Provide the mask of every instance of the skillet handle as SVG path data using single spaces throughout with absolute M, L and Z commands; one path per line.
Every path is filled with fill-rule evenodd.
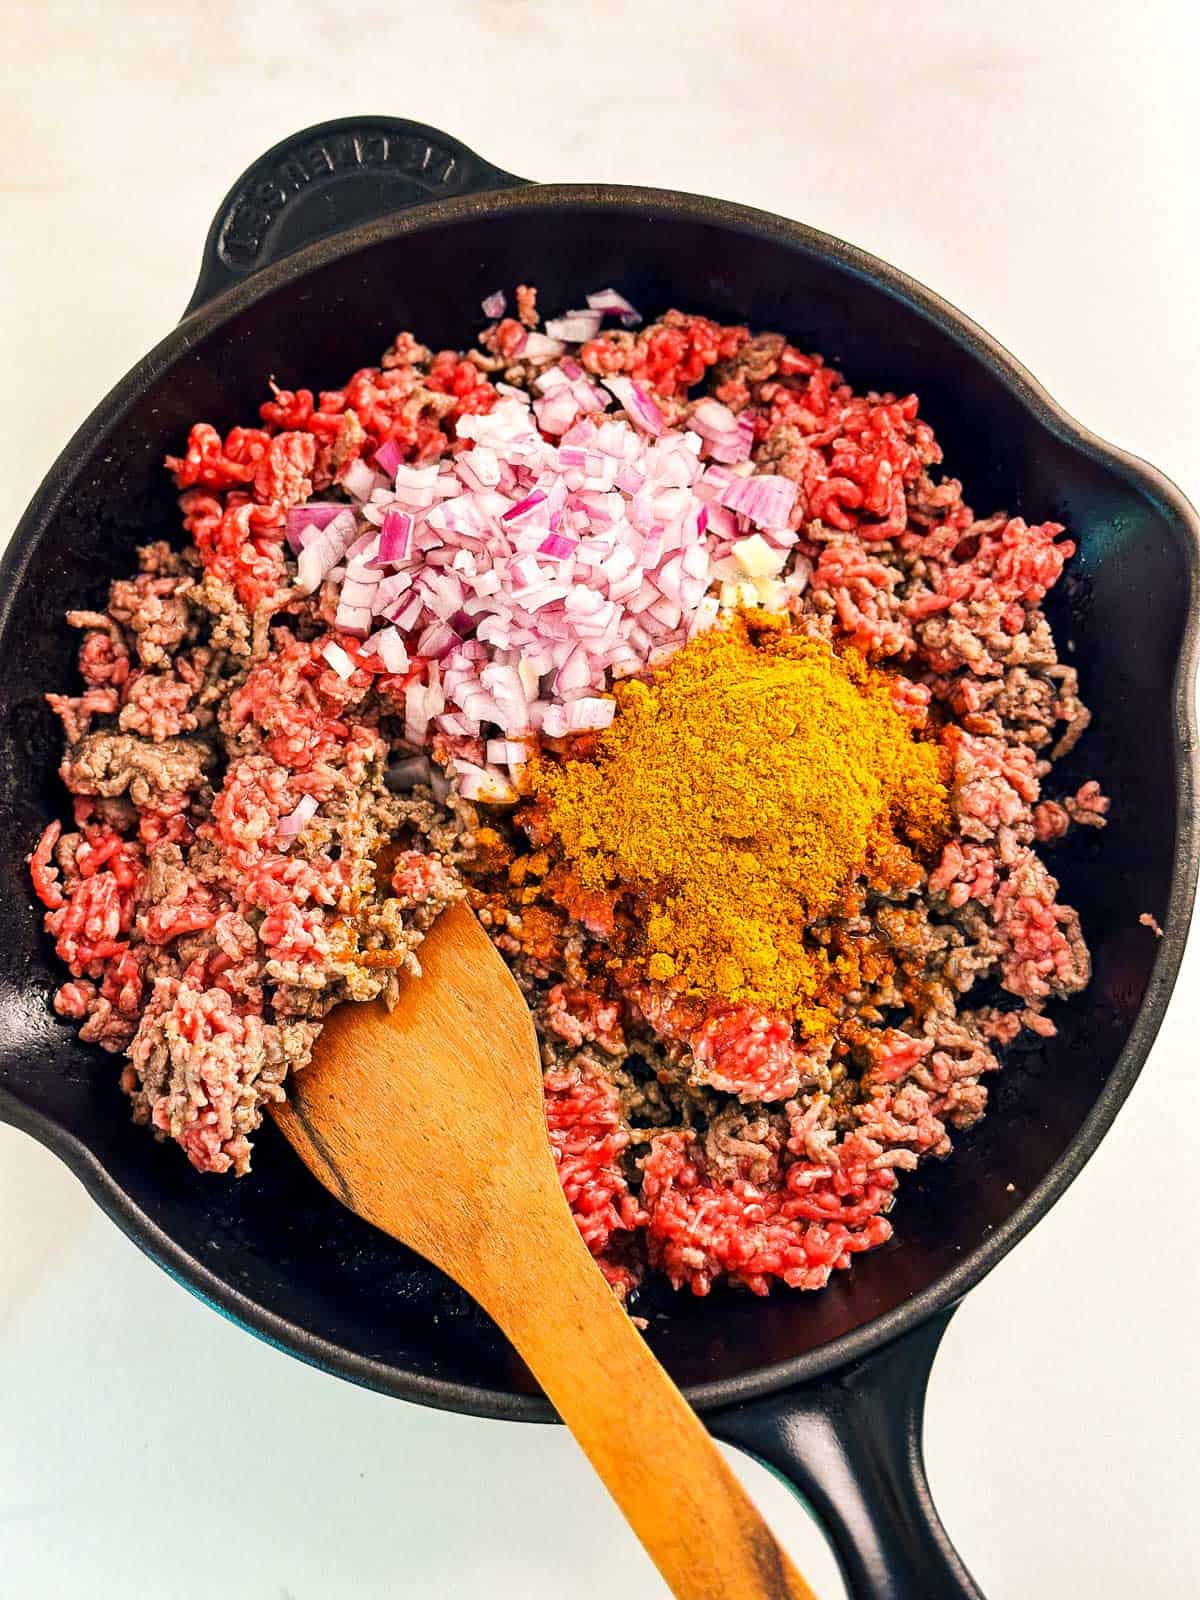
M 932 1362 L 954 1307 L 856 1364 L 817 1381 L 707 1415 L 706 1420 L 713 1434 L 757 1457 L 786 1479 L 808 1502 L 829 1534 L 852 1600 L 984 1600 L 950 1540 L 933 1505 L 923 1464 L 922 1437 L 924 1402 Z
M 234 184 L 218 209 L 206 241 L 199 277 L 185 316 L 195 311 L 224 290 L 304 246 L 403 209 L 439 199 L 523 185 L 526 181 L 486 162 L 458 140 L 424 124 L 385 116 L 362 116 L 316 124 L 280 142 L 250 166 Z

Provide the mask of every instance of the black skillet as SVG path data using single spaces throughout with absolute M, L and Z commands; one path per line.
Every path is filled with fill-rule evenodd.
M 8 928 L 0 952 L 0 1115 L 56 1150 L 115 1221 L 166 1270 L 241 1325 L 321 1368 L 409 1400 L 503 1419 L 548 1420 L 549 1411 L 494 1328 L 444 1279 L 335 1204 L 266 1127 L 247 1180 L 206 1179 L 130 1123 L 114 1063 L 53 1017 L 48 1000 L 58 978 L 27 881 L 25 853 L 65 799 L 56 778 L 61 732 L 40 696 L 73 680 L 74 640 L 60 619 L 67 604 L 100 604 L 110 578 L 131 570 L 134 544 L 179 527 L 162 460 L 198 418 L 223 428 L 254 417 L 269 375 L 285 386 L 334 387 L 408 326 L 434 347 L 470 343 L 486 293 L 524 281 L 538 284 L 545 307 L 576 305 L 583 290 L 614 284 L 652 315 L 673 304 L 788 334 L 833 359 L 858 386 L 915 390 L 974 506 L 1066 521 L 1082 545 L 1051 610 L 1096 715 L 1092 730 L 1054 779 L 1066 788 L 1095 775 L 1114 801 L 1105 833 L 1082 832 L 1054 858 L 1066 900 L 1079 907 L 1096 965 L 1090 990 L 1055 1013 L 1059 1037 L 1013 1048 L 982 1126 L 957 1140 L 955 1156 L 904 1181 L 893 1240 L 816 1295 L 649 1297 L 650 1342 L 717 1434 L 769 1462 L 800 1490 L 825 1522 L 855 1600 L 978 1594 L 933 1509 L 921 1459 L 921 1416 L 930 1365 L 954 1305 L 1056 1201 L 1092 1153 L 1133 1084 L 1157 1031 L 1182 955 L 1197 871 L 1195 727 L 1189 693 L 1198 651 L 1199 522 L 1180 492 L 1154 469 L 1098 441 L 1066 416 L 1006 352 L 957 310 L 880 260 L 794 222 L 721 201 L 647 189 L 522 183 L 434 129 L 387 118 L 360 118 L 310 129 L 264 155 L 231 190 L 210 232 L 197 288 L 182 324 L 136 366 L 81 427 L 41 485 L 3 560 L 0 608 L 0 888 Z M 1160 941 L 1138 920 L 1146 911 L 1165 928 Z

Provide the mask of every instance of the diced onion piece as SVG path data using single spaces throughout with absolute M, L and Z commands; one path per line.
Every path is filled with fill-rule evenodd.
M 720 602 L 717 596 L 707 594 L 700 602 L 695 611 L 689 625 L 689 633 L 694 634 L 709 630 L 717 621 L 720 611 Z
M 633 326 L 642 321 L 641 313 L 622 295 L 610 287 L 589 293 L 586 297 L 589 307 L 602 313 L 618 315 L 623 325 L 627 327 Z
M 347 509 L 344 505 L 331 502 L 310 502 L 290 507 L 285 514 L 285 528 L 289 546 L 297 554 L 304 544 L 301 534 L 307 528 L 324 529 L 340 513 Z
M 321 554 L 316 548 L 301 551 L 297 565 L 297 587 L 304 593 L 313 593 L 319 586 L 330 567 L 321 560 Z
M 540 428 L 546 433 L 555 436 L 561 435 L 568 430 L 582 409 L 571 387 L 567 386 L 534 400 L 533 409 Z
M 798 596 L 807 588 L 812 574 L 812 564 L 806 557 L 797 556 L 794 561 L 792 569 L 784 579 L 785 585 L 791 594 Z
M 596 309 L 570 311 L 561 318 L 548 320 L 545 325 L 545 332 L 550 338 L 570 342 L 586 342 L 595 337 L 599 330 L 603 319 L 603 311 Z
M 705 437 L 717 437 L 723 434 L 735 432 L 737 427 L 736 417 L 728 407 L 711 397 L 703 397 L 692 408 L 689 419 L 690 426 Z
M 502 522 L 515 522 L 528 516 L 540 505 L 546 501 L 547 495 L 545 491 L 536 489 L 513 505 L 502 514 Z
M 485 446 L 477 446 L 471 450 L 461 453 L 456 458 L 455 465 L 460 476 L 464 476 L 464 470 L 469 470 L 477 480 L 480 489 L 493 488 L 499 484 L 501 475 L 499 461 L 496 451 Z
M 417 653 L 426 659 L 439 660 L 459 641 L 459 636 L 447 622 L 437 622 L 427 627 L 421 635 L 417 645 Z
M 730 409 L 711 397 L 703 397 L 692 409 L 689 420 L 691 427 L 701 439 L 704 452 L 719 463 L 739 464 L 749 459 L 754 439 L 753 419 L 747 410 L 736 416 Z
M 379 547 L 375 565 L 386 565 L 401 562 L 408 559 L 412 538 L 414 520 L 411 514 L 394 506 L 385 511 L 379 537 Z
M 527 655 L 517 662 L 517 669 L 518 677 L 525 694 L 527 703 L 537 700 L 539 691 L 541 670 L 537 662 Z
M 487 763 L 497 766 L 508 766 L 511 770 L 527 763 L 529 756 L 528 748 L 522 742 L 503 739 L 492 739 L 487 741 L 485 749 Z
M 720 491 L 719 500 L 722 505 L 746 518 L 760 528 L 782 527 L 786 526 L 795 501 L 797 485 L 792 480 L 778 475 L 761 474 L 748 477 L 735 477 Z
M 378 471 L 393 479 L 403 460 L 403 449 L 398 440 L 390 438 L 375 452 L 374 463 Z
M 477 800 L 495 804 L 511 804 L 518 798 L 517 790 L 508 777 L 493 767 L 482 767 L 464 760 L 454 759 L 453 764 L 460 793 L 468 800 Z
M 416 626 L 423 609 L 423 604 L 420 595 L 411 594 L 399 598 L 383 613 L 396 627 L 402 633 L 408 632 Z
M 355 609 L 373 606 L 378 587 L 378 580 L 367 582 L 348 578 L 343 582 L 340 594 L 339 606 Z
M 352 675 L 355 669 L 354 662 L 347 652 L 335 641 L 331 639 L 326 641 L 322 649 L 321 654 L 332 669 L 342 680 L 348 680 Z
M 661 435 L 666 427 L 665 420 L 657 405 L 645 390 L 633 380 L 623 376 L 603 379 L 605 387 L 612 393 L 634 422 L 655 436 Z
M 501 290 L 497 290 L 486 297 L 481 303 L 481 308 L 485 316 L 491 320 L 497 320 L 503 317 L 507 308 L 507 301 L 505 293 Z
M 398 466 L 395 473 L 395 486 L 397 490 L 406 489 L 429 489 L 435 485 L 440 474 L 440 469 L 437 464 L 423 466 L 405 465 Z
M 305 794 L 300 800 L 292 812 L 279 820 L 276 831 L 276 837 L 282 848 L 287 848 L 295 837 L 301 832 L 306 824 L 316 813 L 319 807 L 318 802 L 314 796 Z
M 335 615 L 335 626 L 344 633 L 365 637 L 370 630 L 372 615 L 371 606 L 355 606 L 339 603 Z
M 752 579 L 774 577 L 781 571 L 786 559 L 784 554 L 772 548 L 762 536 L 757 533 L 734 543 L 731 554 L 743 574 Z
M 380 659 L 389 674 L 399 675 L 405 672 L 409 666 L 409 657 L 401 636 L 395 626 L 389 626 L 373 636 Z
M 595 731 L 605 729 L 612 723 L 616 708 L 615 701 L 610 698 L 586 697 L 568 703 L 565 707 L 569 732 Z
M 533 361 L 554 359 L 564 354 L 565 346 L 561 340 L 538 333 L 530 333 L 519 353 L 524 359 Z
M 373 527 L 368 526 L 365 532 L 353 541 L 345 552 L 345 562 L 350 576 L 361 581 L 378 581 L 378 573 L 372 570 L 372 560 L 378 550 L 379 536 Z
M 366 501 L 376 486 L 376 474 L 368 464 L 360 458 L 356 458 L 346 468 L 341 477 L 341 486 L 358 501 Z

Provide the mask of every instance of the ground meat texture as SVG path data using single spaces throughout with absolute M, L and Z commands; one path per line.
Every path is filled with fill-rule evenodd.
M 769 1185 L 778 1173 L 780 1154 L 785 1142 L 785 1124 L 780 1116 L 759 1110 L 747 1110 L 740 1106 L 725 1106 L 711 1118 L 703 1135 L 704 1163 L 707 1171 L 719 1181 L 728 1182 L 742 1177 L 759 1186 Z
M 156 743 L 194 731 L 199 725 L 199 719 L 192 707 L 194 687 L 172 673 L 139 672 L 128 683 L 118 717 L 118 726 L 122 732 L 133 733 Z
M 100 732 L 88 735 L 69 748 L 61 770 L 62 779 L 73 794 L 112 797 L 127 793 L 137 807 L 149 806 L 156 797 L 187 793 L 200 787 L 206 770 L 216 758 L 211 746 L 198 740 L 168 739 L 158 742 L 146 741 L 128 734 Z
M 1061 662 L 1043 604 L 1075 549 L 1059 524 L 972 511 L 913 395 L 856 391 L 837 371 L 784 337 L 675 310 L 635 328 L 609 327 L 572 353 L 594 378 L 626 375 L 648 389 L 670 426 L 684 428 L 701 397 L 714 396 L 753 424 L 752 467 L 797 485 L 785 575 L 797 577 L 794 625 L 892 675 L 890 704 L 943 750 L 950 778 L 951 828 L 886 889 L 858 877 L 805 934 L 838 977 L 825 1034 L 803 1034 L 788 1011 L 685 994 L 614 959 L 612 937 L 631 914 L 617 892 L 573 891 L 509 812 L 467 803 L 449 785 L 454 760 L 482 761 L 484 743 L 445 732 L 419 753 L 404 741 L 404 679 L 375 671 L 336 627 L 337 585 L 301 595 L 285 534 L 288 509 L 312 497 L 342 499 L 345 472 L 389 443 L 411 464 L 457 449 L 456 420 L 494 405 L 499 381 L 529 387 L 549 364 L 521 353 L 539 318 L 535 289 L 522 285 L 473 351 L 432 350 L 407 332 L 335 390 L 271 388 L 257 418 L 222 432 L 200 420 L 167 463 L 179 491 L 181 537 L 152 539 L 100 608 L 66 614 L 79 633 L 78 681 L 46 696 L 64 728 L 68 811 L 31 843 L 30 877 L 65 976 L 52 1004 L 85 1040 L 120 1056 L 133 1114 L 205 1172 L 244 1174 L 263 1113 L 308 1060 L 328 1009 L 346 999 L 395 999 L 402 978 L 419 972 L 421 940 L 445 906 L 466 895 L 514 972 L 540 1033 L 549 1137 L 564 1190 L 583 1237 L 617 1294 L 629 1299 L 650 1268 L 686 1291 L 815 1289 L 890 1236 L 903 1173 L 938 1158 L 985 1113 L 988 1081 L 1020 1035 L 1051 1036 L 1056 1006 L 1087 985 L 1091 965 L 1082 929 L 1041 855 L 1079 827 L 1103 828 L 1110 804 L 1093 781 L 1064 787 L 1053 765 L 1079 744 L 1090 722 L 1075 668 Z M 332 637 L 355 668 L 343 679 L 323 654 Z M 317 809 L 294 836 L 279 826 L 302 802 Z M 410 675 L 429 671 L 409 638 Z
M 677 1288 L 684 1287 L 705 1296 L 722 1276 L 757 1294 L 767 1294 L 774 1280 L 802 1290 L 824 1287 L 835 1269 L 848 1267 L 853 1255 L 887 1241 L 892 1229 L 881 1212 L 889 1205 L 895 1179 L 885 1168 L 868 1179 L 865 1172 L 875 1152 L 866 1140 L 867 1157 L 852 1153 L 865 1171 L 861 1190 L 853 1166 L 821 1166 L 815 1174 L 809 1162 L 794 1162 L 782 1182 L 759 1184 L 740 1176 L 726 1182 L 713 1182 L 695 1138 L 669 1133 L 658 1136 L 644 1162 L 642 1199 L 646 1209 L 650 1259 Z M 849 1140 L 842 1148 L 844 1161 L 852 1154 Z M 842 1194 L 855 1197 L 848 1206 Z
M 528 285 L 517 285 L 515 297 L 517 316 L 520 322 L 528 329 L 536 328 L 540 319 L 536 308 L 537 294 L 536 288 Z
M 566 1066 L 549 1072 L 545 1078 L 547 1117 L 551 1146 L 564 1192 L 592 1254 L 605 1266 L 616 1234 L 631 1231 L 639 1225 L 641 1214 L 624 1175 L 621 1158 L 629 1142 L 616 1090 L 587 1055 L 578 1055 Z M 619 1272 L 614 1280 L 618 1288 L 625 1280 Z
M 121 701 L 116 689 L 106 688 L 89 688 L 82 696 L 46 695 L 46 702 L 62 722 L 64 734 L 69 744 L 78 744 L 86 738 L 94 717 L 116 714 Z
M 181 1143 L 195 1166 L 204 1171 L 245 1173 L 250 1163 L 249 1135 L 259 1126 L 265 1101 L 283 1099 L 281 1081 L 287 1065 L 282 1040 L 257 1015 L 239 1015 L 230 996 L 221 990 L 196 991 L 172 978 L 159 979 L 130 1047 L 125 1086 L 132 1100 L 135 1120 L 146 1122 Z
M 142 573 L 137 578 L 115 582 L 110 593 L 109 613 L 113 620 L 123 625 L 132 636 L 138 658 L 146 667 L 169 666 L 173 652 L 192 635 L 192 617 L 187 597 L 194 581 L 189 577 L 157 577 Z
M 234 657 L 249 657 L 251 649 L 252 619 L 240 601 L 232 585 L 211 573 L 207 573 L 193 594 L 194 603 L 208 613 L 210 642 L 215 649 L 228 652 Z

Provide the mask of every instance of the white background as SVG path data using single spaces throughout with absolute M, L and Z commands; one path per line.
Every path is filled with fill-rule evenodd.
M 642 4 L 443 0 L 434 5 L 88 4 L 6 8 L 0 64 L 0 442 L 0 530 L 6 534 L 67 436 L 113 382 L 174 322 L 189 295 L 210 213 L 238 171 L 277 139 L 313 121 L 371 110 L 440 123 L 500 165 L 533 178 L 643 182 L 735 198 L 803 219 L 890 258 L 975 315 L 1093 429 L 1152 459 L 1200 498 L 1196 54 L 1184 4 L 1074 0 L 962 4 L 857 0 L 642 0 Z M 91 1205 L 57 1161 L 11 1129 L 0 1129 L 0 1594 L 7 1597 L 366 1600 L 376 1597 L 651 1597 L 666 1593 L 564 1433 L 435 1414 L 353 1389 L 270 1350 L 213 1315 L 149 1264 Z M 969 1299 L 947 1335 L 930 1390 L 927 1449 L 932 1487 L 964 1555 L 992 1599 L 1200 1592 L 1194 1441 L 1199 1427 L 1196 1154 L 1200 961 L 1192 948 L 1166 1025 L 1136 1091 L 1084 1176 L 1037 1230 Z M 830 1555 L 800 1506 L 760 1467 L 738 1469 L 823 1596 L 843 1594 Z

